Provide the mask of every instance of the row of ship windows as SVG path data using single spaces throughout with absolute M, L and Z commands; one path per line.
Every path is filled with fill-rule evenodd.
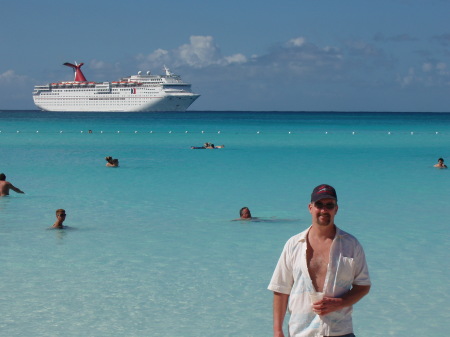
M 99 102 L 91 102 L 88 104 L 84 104 L 70 103 L 66 102 L 64 106 L 81 106 L 79 107 L 88 106 L 103 106 L 107 105 L 108 106 L 112 106 L 116 105 L 119 106 L 138 105 L 142 105 L 149 102 L 114 102 L 114 104 L 107 104 Z M 45 106 L 61 106 L 61 104 L 57 104 L 56 102 L 46 102 Z
M 52 96 L 50 95 L 56 96 L 60 96 L 60 92 L 56 93 L 50 92 L 43 92 L 39 95 L 46 96 Z M 139 92 L 142 94 L 149 93 L 153 93 L 158 92 L 155 90 L 147 90 Z M 76 97 L 87 97 L 84 95 L 82 96 L 72 96 L 69 98 Z M 117 92 L 113 92 L 110 94 L 120 94 Z M 128 90 L 126 93 L 130 93 Z
M 95 89 L 87 89 L 83 90 L 83 92 L 90 91 L 90 92 L 101 91 L 109 91 L 109 89 L 105 88 L 99 88 Z M 57 93 L 62 92 L 76 92 L 80 90 L 75 89 L 58 89 Z M 129 90 L 134 88 L 120 89 L 114 89 L 114 88 L 110 91 L 115 92 L 129 92 L 131 91 Z M 158 89 L 154 88 L 139 88 L 139 91 L 155 91 Z
M 148 99 L 135 99 L 115 98 L 106 98 L 102 99 L 90 99 L 81 101 L 79 100 L 63 100 L 65 105 L 71 104 L 70 105 L 82 106 L 89 105 L 102 105 L 108 101 L 114 101 L 115 104 L 140 104 L 149 103 Z M 58 106 L 61 105 L 61 101 L 56 101 L 50 100 L 52 101 L 45 101 L 45 104 L 50 106 L 54 105 Z M 35 103 L 42 103 L 38 99 Z M 183 98 L 179 97 L 177 98 L 180 100 Z
M 109 91 L 109 89 L 107 88 L 102 88 L 84 89 L 83 87 L 83 92 L 87 92 L 106 91 L 104 90 Z M 134 89 L 132 88 L 122 88 L 118 89 L 116 88 L 112 88 L 111 91 L 114 92 L 130 92 L 130 89 Z M 54 89 L 52 90 L 57 90 L 57 92 L 74 92 L 81 91 L 78 89 Z M 155 91 L 158 89 L 154 88 L 139 88 L 140 91 Z
M 99 98 L 90 98 L 76 99 L 72 98 L 62 100 L 66 103 L 69 102 L 74 104 L 80 102 L 81 105 L 87 101 L 141 101 L 146 102 L 148 101 L 148 97 L 141 98 L 129 97 L 126 98 L 122 97 L 103 97 Z M 52 100 L 48 101 L 44 100 L 45 102 L 52 103 L 56 103 L 60 104 L 61 100 L 56 101 Z

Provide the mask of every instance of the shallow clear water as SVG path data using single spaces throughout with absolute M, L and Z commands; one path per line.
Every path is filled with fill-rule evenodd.
M 365 113 L 197 112 L 157 114 L 81 113 L 47 113 L 35 111 L 0 111 L 0 171 L 27 194 L 0 198 L 0 330 L 4 336 L 257 336 L 272 336 L 271 293 L 266 288 L 284 243 L 291 236 L 309 226 L 308 199 L 313 187 L 321 183 L 332 184 L 338 191 L 340 208 L 336 221 L 338 226 L 358 237 L 365 248 L 373 283 L 371 293 L 354 307 L 354 325 L 357 336 L 421 336 L 444 335 L 450 329 L 449 242 L 449 171 L 432 168 L 438 157 L 450 158 L 450 114 Z M 46 230 L 55 221 L 54 210 L 66 208 L 68 231 Z M 263 221 L 255 222 L 234 221 L 241 206 L 248 206 Z M 199 146 L 207 141 L 227 146 L 219 150 L 191 150 L 189 146 Z M 106 168 L 104 157 L 109 155 L 120 159 L 120 168 Z

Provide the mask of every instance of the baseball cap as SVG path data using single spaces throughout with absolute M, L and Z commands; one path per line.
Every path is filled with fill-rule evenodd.
M 311 202 L 315 202 L 322 199 L 328 198 L 335 199 L 337 202 L 337 195 L 335 190 L 332 186 L 324 184 L 323 184 L 314 188 L 314 189 L 311 195 Z

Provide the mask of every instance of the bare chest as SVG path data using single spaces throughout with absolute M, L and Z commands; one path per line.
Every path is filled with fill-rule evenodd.
M 327 243 L 320 245 L 308 245 L 307 254 L 307 263 L 309 274 L 316 291 L 322 292 L 323 290 L 325 280 L 329 262 L 331 243 Z

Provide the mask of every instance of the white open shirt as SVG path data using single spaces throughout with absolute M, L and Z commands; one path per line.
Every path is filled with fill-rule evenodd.
M 289 328 L 289 337 L 336 336 L 348 334 L 353 332 L 351 312 L 353 307 L 348 307 L 323 316 L 316 315 L 312 310 L 312 304 L 308 293 L 315 292 L 308 270 L 306 258 L 307 240 L 308 229 L 290 238 L 285 245 L 269 285 L 268 289 L 272 291 L 290 295 L 288 309 L 290 313 Z M 369 274 L 364 252 L 362 247 L 356 238 L 336 227 L 336 234 L 330 249 L 330 259 L 327 270 L 323 291 L 325 297 L 340 297 L 351 289 L 353 285 L 371 286 Z

